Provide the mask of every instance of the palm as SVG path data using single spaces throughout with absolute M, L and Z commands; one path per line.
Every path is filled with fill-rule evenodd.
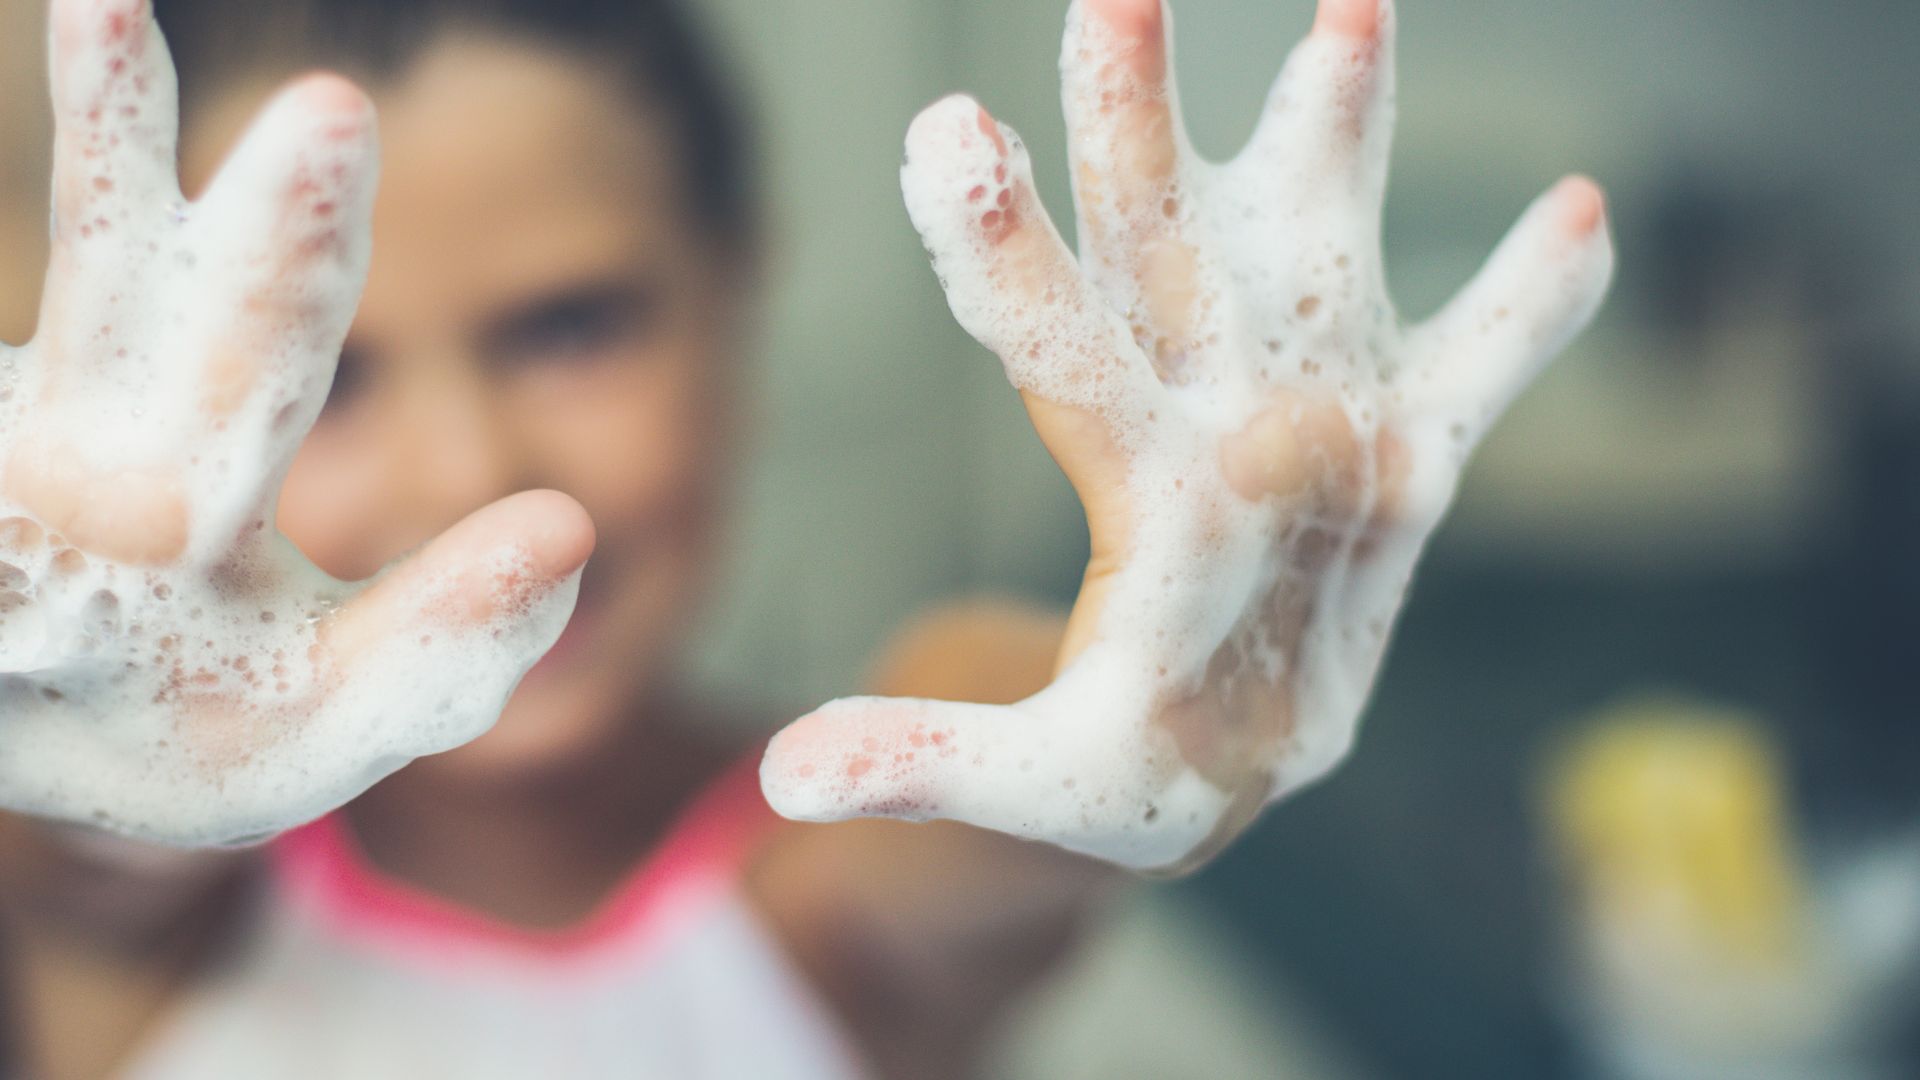
M 39 334 L 30 345 L 0 355 L 0 706 L 0 805 L 172 841 L 219 842 L 276 830 L 327 810 L 411 758 L 463 742 L 488 726 L 517 678 L 557 633 L 592 536 L 574 503 L 552 494 L 520 496 L 474 516 L 373 588 L 337 582 L 306 562 L 273 527 L 278 484 L 325 398 L 366 269 L 377 154 L 371 106 L 341 79 L 311 76 L 278 96 L 199 202 L 185 202 L 174 172 L 176 117 L 172 66 L 144 0 L 57 0 L 54 9 L 55 237 Z
M 1079 0 L 1072 13 L 1062 62 L 1082 252 L 1074 259 L 1039 206 L 1019 139 L 964 97 L 936 103 L 913 124 L 904 176 L 909 206 L 963 325 L 999 356 L 1088 511 L 1096 555 L 1069 633 L 1069 662 L 1049 689 L 1012 708 L 864 699 L 834 703 L 781 735 L 762 773 L 781 811 L 816 820 L 862 815 L 957 818 L 1147 869 L 1187 866 L 1239 831 L 1263 805 L 1327 772 L 1346 752 L 1419 551 L 1445 509 L 1470 449 L 1515 393 L 1594 314 L 1612 269 L 1598 192 L 1572 179 L 1539 201 L 1475 282 L 1431 323 L 1403 330 L 1386 291 L 1378 228 L 1393 107 L 1391 7 L 1375 0 L 1323 0 L 1320 24 L 1289 62 L 1252 144 L 1224 166 L 1198 160 L 1180 130 L 1159 0 Z

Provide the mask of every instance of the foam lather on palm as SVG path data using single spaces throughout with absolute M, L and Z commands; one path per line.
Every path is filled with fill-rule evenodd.
M 1389 0 L 1323 0 L 1315 28 L 1285 66 L 1249 147 L 1225 165 L 1199 160 L 1182 132 L 1170 68 L 1166 15 L 1157 0 L 1079 0 L 1070 11 L 1062 67 L 1081 255 L 1068 252 L 1037 199 L 1020 139 L 963 96 L 936 102 L 912 124 L 903 176 L 906 201 L 960 323 L 1001 358 L 1043 439 L 1082 497 L 1094 551 L 1054 684 L 1013 707 L 867 698 L 836 701 L 793 725 L 772 742 L 762 769 L 764 789 L 782 814 L 815 821 L 865 816 L 957 819 L 1153 871 L 1191 867 L 1243 829 L 1264 805 L 1323 775 L 1346 754 L 1422 545 L 1443 516 L 1471 450 L 1510 400 L 1595 314 L 1612 273 L 1601 193 L 1586 179 L 1568 178 L 1532 206 L 1477 279 L 1428 323 L 1403 327 L 1386 292 L 1379 235 L 1393 110 L 1392 12 Z
M 377 155 L 373 111 L 360 91 L 334 76 L 308 76 L 274 98 L 200 200 L 183 199 L 175 170 L 175 73 L 145 0 L 54 0 L 51 55 L 56 125 L 53 251 L 38 334 L 26 347 L 0 349 L 0 806 L 179 843 L 225 843 L 281 829 L 329 810 L 412 758 L 465 742 L 492 724 L 512 687 L 564 626 L 593 533 L 576 503 L 553 493 L 524 493 L 478 512 L 371 584 L 343 584 L 312 566 L 274 527 L 277 493 L 293 454 L 318 415 L 361 290 L 369 252 Z

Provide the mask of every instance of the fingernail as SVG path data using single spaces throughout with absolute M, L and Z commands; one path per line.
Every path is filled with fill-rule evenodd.
M 1566 178 L 1558 185 L 1557 196 L 1561 206 L 1561 221 L 1567 232 L 1573 235 L 1583 235 L 1591 232 L 1601 224 L 1606 214 L 1606 199 L 1603 191 L 1595 181 L 1585 175 L 1574 175 Z
M 1316 33 L 1332 34 L 1365 39 L 1373 38 L 1379 33 L 1381 17 L 1380 0 L 1321 0 L 1314 27 Z

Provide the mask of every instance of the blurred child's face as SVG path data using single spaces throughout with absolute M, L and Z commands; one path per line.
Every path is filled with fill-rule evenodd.
M 714 550 L 716 509 L 731 444 L 729 402 L 737 343 L 736 270 L 689 210 L 676 147 L 659 123 L 614 82 L 573 57 L 484 37 L 440 42 L 401 78 L 371 88 L 380 110 L 384 158 L 371 277 L 326 410 L 293 465 L 280 506 L 279 527 L 315 561 L 336 576 L 361 579 L 490 501 L 526 488 L 554 487 L 583 502 L 600 535 L 572 622 L 554 650 L 525 680 L 494 731 L 470 746 L 418 766 L 475 780 L 563 768 L 604 746 L 663 669 L 690 613 Z M 188 173 L 202 178 L 256 99 L 235 94 L 187 144 Z

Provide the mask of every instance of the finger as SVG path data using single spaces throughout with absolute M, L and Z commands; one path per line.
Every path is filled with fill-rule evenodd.
M 234 294 L 211 306 L 216 322 L 209 328 L 203 402 L 210 417 L 223 421 L 252 399 L 260 416 L 272 418 L 280 451 L 289 455 L 319 412 L 363 285 L 369 256 L 378 158 L 377 129 L 372 105 L 358 88 L 338 76 L 319 74 L 303 78 L 282 91 L 261 113 L 193 212 L 207 232 L 210 280 L 228 283 Z
M 574 584 L 595 543 L 594 526 L 583 508 L 570 497 L 551 491 L 532 491 L 505 498 L 469 516 L 414 555 L 390 568 L 378 581 L 334 614 L 323 627 L 320 640 L 336 662 L 346 665 L 385 642 L 431 631 L 437 627 L 459 630 L 510 622 L 555 590 Z
M 47 384 L 40 389 L 43 399 L 57 397 L 66 371 L 109 363 L 132 347 L 129 328 L 112 316 L 121 281 L 153 274 L 151 220 L 142 220 L 180 202 L 176 172 L 177 106 L 174 69 L 146 0 L 54 0 L 49 13 L 49 75 L 54 112 L 52 249 L 37 338 Z M 104 250 L 88 258 L 80 250 L 103 246 Z
M 1603 192 L 1591 179 L 1575 175 L 1560 182 L 1530 207 L 1473 280 L 1439 313 L 1413 332 L 1414 353 L 1423 367 L 1414 373 L 1428 388 L 1422 393 L 1435 408 L 1477 433 L 1488 427 L 1546 363 L 1566 347 L 1596 314 L 1610 283 L 1614 261 Z
M 125 230 L 130 208 L 150 199 L 162 203 L 179 197 L 176 176 L 177 109 L 175 72 L 147 0 L 54 0 L 50 20 L 50 76 L 55 115 L 54 174 L 56 240 L 75 243 Z
M 1065 755 L 1051 753 L 1033 719 L 1014 708 L 903 698 L 860 697 L 837 700 L 788 726 L 771 741 L 761 766 L 762 787 L 775 811 L 793 820 L 825 822 L 864 817 L 887 817 L 913 821 L 955 819 L 1003 831 L 1032 834 L 1032 792 L 1045 785 L 1031 778 L 1044 757 L 1049 771 L 1057 771 Z M 1052 777 L 1055 789 L 1069 777 Z
M 1187 149 L 1171 73 L 1169 21 L 1161 0 L 1082 0 L 1070 12 L 1061 65 L 1075 197 L 1087 274 L 1115 310 L 1142 312 L 1146 322 L 1136 340 L 1166 378 L 1178 381 L 1193 377 L 1179 362 L 1195 354 L 1199 268 L 1196 249 L 1182 237 L 1188 194 L 1182 189 L 1181 168 Z
M 1091 736 L 1059 710 L 1059 700 L 1079 694 L 1071 674 L 1038 695 L 1011 707 L 914 699 L 865 697 L 836 700 L 786 728 L 771 740 L 761 766 L 762 789 L 775 811 L 793 820 L 823 823 L 875 816 L 911 821 L 952 820 L 1066 848 L 1141 870 L 1172 866 L 1204 840 L 1218 816 L 1218 801 L 1189 772 L 1170 775 L 1133 739 L 1110 729 Z
M 1383 203 L 1394 114 L 1394 44 L 1396 20 L 1392 0 L 1321 0 L 1312 34 L 1293 51 L 1276 82 L 1252 140 L 1238 163 L 1279 180 L 1290 177 L 1336 183 L 1336 190 L 1349 190 L 1360 205 L 1376 207 Z
M 1374 37 L 1381 31 L 1384 14 L 1382 10 L 1384 0 L 1321 0 L 1317 8 L 1314 32 L 1320 34 L 1339 35 L 1362 40 Z
M 909 213 L 934 262 L 954 314 L 965 330 L 1001 358 L 1015 387 L 1053 402 L 1111 414 L 1130 405 L 1129 385 L 1151 380 L 1121 321 L 1089 287 L 1035 194 L 1028 157 L 1018 138 L 968 98 L 953 95 L 924 110 L 909 129 L 902 183 Z
M 1161 0 L 1081 0 L 1070 11 L 1061 62 L 1064 103 L 1077 202 L 1082 221 L 1082 250 L 1103 265 L 1127 267 L 1140 247 L 1173 233 L 1174 225 L 1165 210 L 1168 199 L 1176 199 L 1182 146 L 1174 89 L 1170 78 L 1169 29 Z

